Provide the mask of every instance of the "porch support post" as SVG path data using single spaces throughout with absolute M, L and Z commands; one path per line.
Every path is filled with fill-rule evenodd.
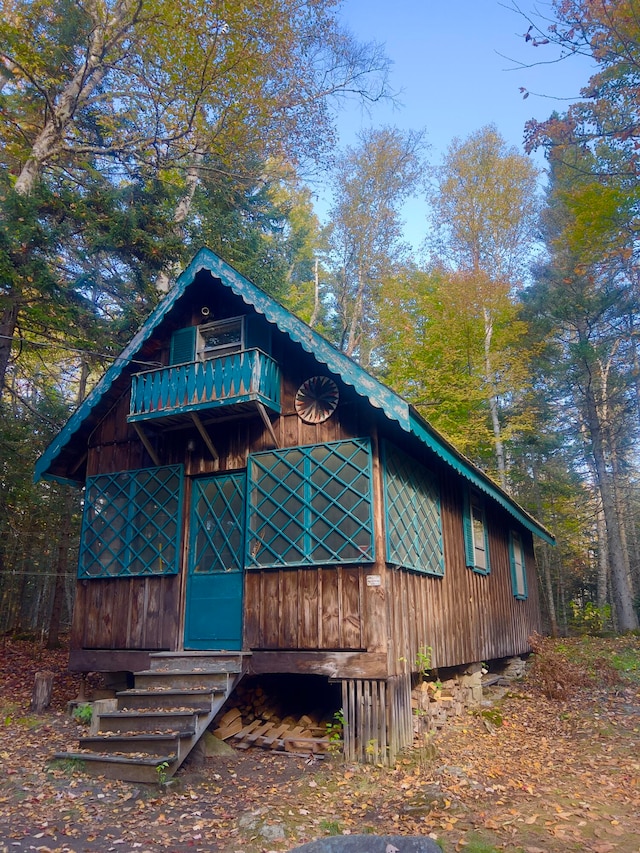
M 133 425 L 135 430 L 153 462 L 155 466 L 160 466 L 160 462 L 157 454 L 143 430 L 137 422 L 134 422 Z
M 260 401 L 256 401 L 258 409 L 265 426 L 269 432 L 273 441 L 275 448 L 278 449 L 279 447 L 279 443 L 276 436 L 274 431 L 273 426 L 264 406 Z
M 214 461 L 218 461 L 219 457 L 209 435 L 199 416 L 196 412 L 191 412 L 191 417 L 199 433 L 203 439 Z

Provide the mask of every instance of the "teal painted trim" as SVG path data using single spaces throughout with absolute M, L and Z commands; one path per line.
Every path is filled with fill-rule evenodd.
M 485 548 L 485 553 L 486 567 L 484 570 L 485 575 L 491 573 L 491 557 L 489 543 L 489 535 L 488 524 L 485 506 L 483 503 L 482 512 L 483 528 Z
M 148 319 L 133 337 L 129 343 L 80 406 L 72 415 L 58 435 L 37 462 L 34 471 L 34 482 L 38 482 L 44 475 L 48 477 L 47 470 L 65 446 L 69 443 L 84 421 L 131 362 L 158 325 L 170 311 L 178 299 L 182 296 L 187 285 L 192 279 L 184 279 L 181 283 L 182 275 L 178 280 L 181 284 L 176 286 L 155 308 Z
M 381 456 L 381 461 L 383 477 L 384 522 L 385 544 L 385 557 L 388 562 L 392 551 L 390 530 L 389 495 L 388 447 L 388 442 L 384 441 L 380 444 Z
M 491 568 L 488 527 L 483 497 L 474 496 L 481 514 L 480 519 L 482 524 L 484 545 L 485 567 L 478 566 L 476 562 L 476 552 L 474 534 L 472 498 L 469 488 L 465 488 L 463 499 L 463 521 L 465 552 L 466 565 L 478 574 L 485 575 L 490 574 Z
M 442 534 L 440 490 L 437 479 L 430 470 L 389 442 L 383 441 L 382 446 L 382 458 L 384 493 L 386 558 L 391 565 L 436 577 L 443 577 L 445 570 Z
M 193 361 L 196 356 L 196 338 L 197 326 L 190 326 L 174 331 L 172 336 L 170 346 L 170 364 L 175 365 Z
M 518 580 L 516 562 L 514 535 L 514 530 L 509 530 L 509 553 L 512 588 L 514 597 L 519 600 L 526 600 L 528 597 L 528 586 L 526 566 L 526 561 L 522 537 L 518 534 L 520 546 L 522 566 L 522 578 L 523 592 L 518 591 Z
M 154 411 L 127 416 L 128 422 L 135 422 L 146 421 L 157 418 L 165 418 L 170 416 L 188 413 L 192 411 L 201 411 L 209 409 L 241 404 L 247 402 L 260 402 L 273 411 L 280 414 L 282 408 L 276 405 L 273 401 L 261 394 L 257 393 L 251 393 L 203 403 L 196 403 L 168 408 L 158 411 Z
M 179 572 L 182 510 L 184 495 L 184 466 L 170 465 L 95 475 L 87 480 L 78 562 L 78 578 L 90 580 L 100 578 L 173 575 Z M 171 480 L 177 481 L 177 488 L 170 490 Z
M 153 411 L 130 415 L 126 418 L 130 422 L 135 422 L 146 421 L 157 418 L 165 418 L 170 416 L 188 413 L 192 411 L 200 411 L 227 406 L 235 405 L 247 402 L 258 401 L 263 403 L 274 411 L 280 413 L 280 407 L 276 408 L 272 401 L 262 395 L 255 393 L 230 397 L 223 399 L 199 403 L 187 404 L 182 406 L 168 407 L 159 411 Z
M 258 400 L 274 411 L 280 412 L 280 396 L 281 376 L 279 367 L 271 358 L 257 349 L 253 349 L 215 358 L 195 361 L 139 373 L 132 375 L 129 422 L 138 421 Z
M 416 412 L 412 412 L 410 432 L 418 438 L 438 456 L 478 489 L 493 499 L 525 528 L 551 545 L 555 545 L 555 538 L 547 529 L 533 518 L 491 479 L 462 455 L 440 435 Z
M 465 562 L 467 567 L 471 568 L 475 568 L 475 562 L 472 525 L 471 518 L 471 512 L 469 490 L 466 486 L 463 496 L 463 531 L 465 551 Z
M 247 569 L 283 568 L 287 567 L 370 563 L 375 561 L 375 543 L 373 519 L 373 473 L 371 443 L 366 437 L 253 453 L 248 458 L 247 529 L 245 564 Z
M 408 432 L 410 427 L 409 405 L 394 392 L 369 374 L 349 357 L 339 351 L 327 340 L 228 265 L 208 249 L 201 249 L 183 275 L 189 275 L 193 278 L 200 269 L 206 269 L 219 278 L 240 298 L 291 338 L 342 379 L 345 383 L 353 386 L 358 393 L 370 399 L 371 404 L 383 410 L 389 419 L 396 420 Z
M 121 354 L 37 462 L 34 477 L 35 482 L 45 475 L 53 462 L 79 429 L 85 419 L 99 403 L 101 399 L 187 289 L 201 270 L 207 270 L 223 284 L 321 363 L 384 414 L 389 420 L 396 421 L 405 432 L 414 435 L 470 483 L 493 499 L 528 530 L 550 544 L 555 544 L 554 537 L 484 474 L 427 424 L 409 404 L 316 332 L 222 260 L 209 249 L 203 248 L 196 255 Z
M 246 470 L 238 472 L 226 473 L 194 479 L 191 500 L 190 523 L 190 543 L 188 553 L 184 642 L 186 649 L 242 649 L 244 570 L 243 556 L 244 552 L 246 505 Z

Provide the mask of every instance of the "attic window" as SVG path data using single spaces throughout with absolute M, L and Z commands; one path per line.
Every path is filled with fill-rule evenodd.
M 211 323 L 198 327 L 198 356 L 203 359 L 215 358 L 221 356 L 238 352 L 244 348 L 244 326 L 242 317 L 235 317 L 227 320 Z

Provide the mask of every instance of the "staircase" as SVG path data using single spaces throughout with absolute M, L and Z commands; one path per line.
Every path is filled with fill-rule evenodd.
M 150 655 L 150 669 L 134 673 L 135 688 L 117 693 L 117 710 L 100 714 L 97 734 L 79 738 L 79 752 L 56 753 L 54 758 L 80 760 L 90 775 L 135 782 L 149 783 L 162 781 L 173 776 L 207 728 L 243 675 L 243 661 L 248 652 L 163 652 Z

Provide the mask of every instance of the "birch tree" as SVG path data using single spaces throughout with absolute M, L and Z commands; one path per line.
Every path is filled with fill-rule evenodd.
M 365 364 L 370 364 L 376 332 L 378 306 L 382 284 L 408 256 L 408 248 L 402 239 L 401 209 L 404 202 L 418 187 L 423 171 L 422 156 L 424 149 L 423 133 L 417 132 L 403 132 L 395 128 L 365 130 L 360 136 L 358 146 L 348 148 L 339 158 L 335 171 L 333 204 L 329 212 L 329 262 L 332 269 L 332 305 L 336 319 L 336 337 L 342 350 Z
M 384 283 L 381 311 L 381 337 L 384 344 L 384 379 L 415 406 L 439 430 L 478 465 L 496 475 L 497 471 L 493 427 L 487 412 L 485 310 L 490 283 L 480 274 L 453 272 L 438 266 L 424 271 L 410 270 Z M 528 342 L 526 323 L 522 320 L 517 302 L 506 292 L 497 293 L 492 289 L 491 314 L 492 324 L 491 355 L 494 372 L 494 389 L 507 411 L 502 415 L 501 436 L 506 445 L 530 431 L 533 419 L 531 410 L 521 404 L 530 383 L 530 362 L 535 354 Z
M 483 326 L 482 335 L 484 384 L 493 435 L 497 471 L 502 486 L 507 485 L 507 466 L 500 409 L 499 370 L 495 360 L 495 327 L 496 313 L 506 297 L 521 286 L 530 255 L 539 209 L 536 169 L 528 159 L 507 145 L 494 127 L 488 126 L 473 134 L 466 141 L 454 140 L 447 151 L 443 164 L 436 176 L 436 185 L 431 199 L 433 228 L 432 251 L 437 258 L 450 269 L 474 279 L 474 289 L 479 292 Z

